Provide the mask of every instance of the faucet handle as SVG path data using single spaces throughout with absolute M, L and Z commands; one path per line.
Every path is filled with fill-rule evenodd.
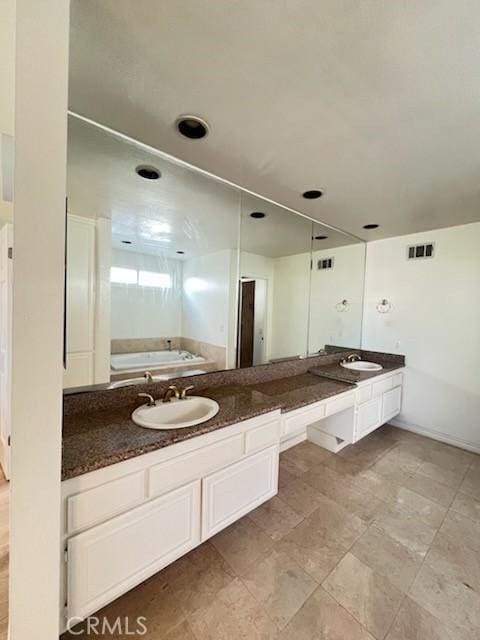
M 180 393 L 180 399 L 186 399 L 187 397 L 188 391 L 192 390 L 195 388 L 194 385 L 192 385 L 185 387 Z
M 145 393 L 140 393 L 139 392 L 138 397 L 147 398 L 149 402 L 145 403 L 149 406 L 155 406 L 156 403 L 154 398 L 151 394 Z

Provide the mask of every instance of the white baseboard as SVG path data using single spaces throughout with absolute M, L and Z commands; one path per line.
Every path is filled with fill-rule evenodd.
M 480 454 L 480 445 L 472 442 L 463 440 L 441 432 L 433 431 L 417 425 L 410 424 L 394 418 L 394 419 L 389 420 L 389 424 L 420 435 L 469 451 Z

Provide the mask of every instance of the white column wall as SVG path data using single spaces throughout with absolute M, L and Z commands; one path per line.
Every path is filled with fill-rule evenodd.
M 62 399 L 62 374 L 64 251 L 69 16 L 69 2 L 65 0 L 43 0 L 39 2 L 16 0 L 15 175 L 14 218 L 13 358 L 11 520 L 10 553 L 10 640 L 57 640 L 59 627 L 60 506 Z

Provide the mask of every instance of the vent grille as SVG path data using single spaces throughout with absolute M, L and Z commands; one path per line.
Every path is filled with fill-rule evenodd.
M 412 260 L 430 258 L 434 258 L 434 243 L 423 243 L 425 244 L 414 245 L 408 246 L 407 251 L 407 259 Z
M 319 270 L 323 270 L 332 269 L 334 265 L 334 259 L 335 258 L 331 257 L 330 258 L 326 258 L 318 260 L 317 265 L 317 269 Z

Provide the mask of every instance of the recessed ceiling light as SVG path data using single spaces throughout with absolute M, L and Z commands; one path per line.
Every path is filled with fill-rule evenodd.
M 190 115 L 181 115 L 176 121 L 175 125 L 179 133 L 185 137 L 196 140 L 203 138 L 208 134 L 209 126 L 207 122 L 198 116 Z
M 255 219 L 261 219 L 266 217 L 266 214 L 262 212 L 252 212 L 251 214 L 250 212 L 250 217 L 254 218 Z
M 180 250 L 175 253 L 179 254 L 183 254 L 182 255 L 186 252 Z
M 132 241 L 127 240 L 123 240 L 120 242 L 127 245 L 131 245 L 132 243 Z
M 160 178 L 161 174 L 159 170 L 152 166 L 146 165 L 141 165 L 136 167 L 135 172 L 141 177 L 148 180 L 156 180 Z
M 328 238 L 328 236 L 324 235 L 319 235 L 314 237 L 315 240 L 324 240 Z
M 368 230 L 375 229 L 379 227 L 379 224 L 375 224 L 373 223 L 371 224 L 367 224 L 363 226 L 363 228 Z
M 302 194 L 303 198 L 308 199 L 317 199 L 321 197 L 324 193 L 322 190 L 307 190 Z

